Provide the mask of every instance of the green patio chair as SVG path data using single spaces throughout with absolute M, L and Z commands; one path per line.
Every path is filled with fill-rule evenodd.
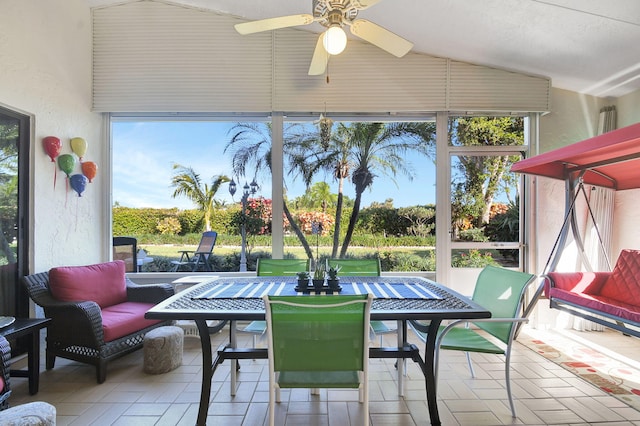
M 526 307 L 528 291 L 531 284 L 535 283 L 535 275 L 487 265 L 482 271 L 478 277 L 472 298 L 475 302 L 491 311 L 492 317 L 487 319 L 475 320 L 470 324 L 467 320 L 457 320 L 439 328 L 436 340 L 436 351 L 434 359 L 434 370 L 437 384 L 438 366 L 441 349 L 465 351 L 471 375 L 475 377 L 470 355 L 470 352 L 505 355 L 505 372 L 506 388 L 512 415 L 515 419 L 516 412 L 512 396 L 510 382 L 510 360 L 512 345 L 519 325 L 529 320 L 521 314 L 530 310 Z M 409 321 L 410 326 L 422 340 L 426 340 L 426 326 L 416 321 Z
M 338 276 L 346 277 L 353 276 L 381 276 L 381 267 L 379 259 L 327 259 L 327 269 L 331 267 L 341 267 Z M 371 321 L 371 331 L 374 336 L 379 336 L 380 346 L 383 346 L 383 334 L 397 333 L 397 328 L 390 328 L 385 322 L 373 320 L 375 321 Z
M 280 259 L 258 258 L 257 263 L 256 272 L 257 276 L 295 276 L 298 272 L 305 271 L 309 271 L 310 263 L 310 259 Z M 253 334 L 253 346 L 256 347 L 258 338 L 266 333 L 266 321 L 252 321 L 245 327 L 237 331 Z
M 280 388 L 304 388 L 315 389 L 350 388 L 359 389 L 359 398 L 363 406 L 364 425 L 369 425 L 368 394 L 368 346 L 369 323 L 372 295 L 361 295 L 282 296 L 264 296 L 269 343 L 268 347 L 269 369 L 269 425 L 275 425 L 275 402 L 280 402 Z
M 257 276 L 295 276 L 297 272 L 305 271 L 309 271 L 310 262 L 309 259 L 280 259 L 258 258 L 257 263 L 256 272 Z

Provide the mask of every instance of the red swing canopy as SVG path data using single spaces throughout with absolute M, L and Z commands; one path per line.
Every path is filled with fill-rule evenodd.
M 517 162 L 511 167 L 511 171 L 565 180 L 574 177 L 576 172 L 586 170 L 583 176 L 584 183 L 620 190 L 640 188 L 640 122 L 633 125 L 619 129 Z

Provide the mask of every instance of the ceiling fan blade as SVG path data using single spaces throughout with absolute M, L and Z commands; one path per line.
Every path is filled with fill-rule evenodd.
M 308 75 L 320 75 L 325 72 L 329 57 L 329 53 L 324 49 L 323 43 L 323 39 L 324 33 L 321 33 L 316 44 L 316 45 L 309 69 Z
M 234 26 L 237 32 L 243 35 L 272 30 L 289 27 L 311 24 L 314 20 L 313 16 L 309 14 L 300 14 L 298 15 L 292 15 L 247 22 L 237 24 Z
M 408 53 L 414 45 L 411 42 L 382 27 L 367 20 L 359 19 L 352 22 L 350 27 L 351 33 L 376 46 L 392 54 L 397 57 L 401 57 Z
M 380 2 L 382 0 L 351 0 L 351 5 L 355 7 L 359 10 L 363 10 L 368 8 Z

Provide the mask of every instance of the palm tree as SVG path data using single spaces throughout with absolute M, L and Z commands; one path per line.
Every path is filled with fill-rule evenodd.
M 413 173 L 411 164 L 404 156 L 410 152 L 426 155 L 434 142 L 435 123 L 423 122 L 399 123 L 372 123 L 360 122 L 346 124 L 340 123 L 332 135 L 329 146 L 322 147 L 318 132 L 297 124 L 291 124 L 285 129 L 283 147 L 285 158 L 289 161 L 289 175 L 299 175 L 307 187 L 310 187 L 316 174 L 322 170 L 330 171 L 338 182 L 338 192 L 332 258 L 338 255 L 342 211 L 344 199 L 344 181 L 350 177 L 355 187 L 356 197 L 345 237 L 340 252 L 340 258 L 345 256 L 358 218 L 362 194 L 366 189 L 372 187 L 376 171 L 392 178 L 399 172 L 411 177 Z M 271 128 L 269 124 L 239 123 L 231 129 L 236 131 L 225 150 L 235 146 L 233 157 L 234 172 L 243 176 L 248 163 L 253 163 L 258 171 L 266 167 L 271 172 Z M 310 258 L 313 254 L 304 237 L 290 215 L 284 202 L 285 214 Z
M 434 123 L 424 122 L 374 123 L 357 122 L 346 125 L 342 123 L 338 125 L 336 135 L 349 149 L 349 155 L 353 170 L 351 177 L 356 193 L 354 205 L 340 253 L 340 258 L 345 256 L 351 240 L 359 214 L 362 195 L 365 190 L 372 187 L 377 171 L 393 179 L 399 172 L 411 179 L 413 175 L 411 164 L 407 159 L 407 153 L 417 153 L 423 155 L 428 155 L 429 143 L 434 140 L 435 128 Z
M 223 183 L 231 181 L 226 175 L 219 175 L 213 176 L 210 185 L 206 184 L 202 185 L 200 175 L 194 171 L 192 167 L 185 167 L 178 164 L 174 163 L 172 168 L 177 171 L 172 178 L 171 186 L 175 188 L 172 198 L 183 195 L 190 199 L 196 206 L 204 212 L 205 226 L 205 231 L 211 231 L 211 218 L 216 201 L 215 196 Z
M 326 213 L 327 207 L 336 205 L 337 199 L 337 194 L 332 193 L 329 184 L 325 182 L 317 182 L 310 186 L 300 200 L 301 202 L 300 206 L 307 208 L 322 208 L 323 213 Z
M 255 170 L 254 174 L 261 172 L 267 172 L 271 177 L 272 169 L 272 129 L 270 123 L 243 123 L 235 124 L 228 132 L 233 134 L 223 151 L 232 150 L 232 165 L 234 174 L 238 176 L 246 176 L 247 167 L 251 167 Z M 288 124 L 284 130 L 283 150 L 286 157 L 293 147 L 308 144 L 308 139 L 313 138 L 300 124 Z M 283 200 L 283 211 L 292 228 L 302 245 L 308 258 L 313 259 L 313 253 L 304 234 L 295 221 L 287 205 L 286 200 Z
M 294 156 L 293 164 L 303 177 L 305 183 L 309 186 L 317 172 L 324 170 L 331 172 L 338 183 L 338 187 L 332 257 L 337 257 L 338 253 L 344 194 L 344 181 L 350 178 L 355 187 L 356 197 L 346 233 L 340 252 L 340 258 L 345 256 L 357 222 L 363 192 L 373 184 L 377 172 L 394 178 L 398 172 L 412 178 L 413 170 L 405 155 L 411 152 L 427 155 L 433 144 L 435 132 L 435 124 L 426 122 L 394 123 L 379 123 L 357 122 L 355 123 L 339 123 L 331 138 L 330 144 L 326 148 L 309 145 L 299 145 Z

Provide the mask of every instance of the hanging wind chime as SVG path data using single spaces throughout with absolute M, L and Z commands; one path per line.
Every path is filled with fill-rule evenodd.
M 331 136 L 331 129 L 334 121 L 326 116 L 326 102 L 325 104 L 325 112 L 320 114 L 319 118 L 318 123 L 320 134 L 320 143 L 322 147 L 325 151 L 329 148 Z

